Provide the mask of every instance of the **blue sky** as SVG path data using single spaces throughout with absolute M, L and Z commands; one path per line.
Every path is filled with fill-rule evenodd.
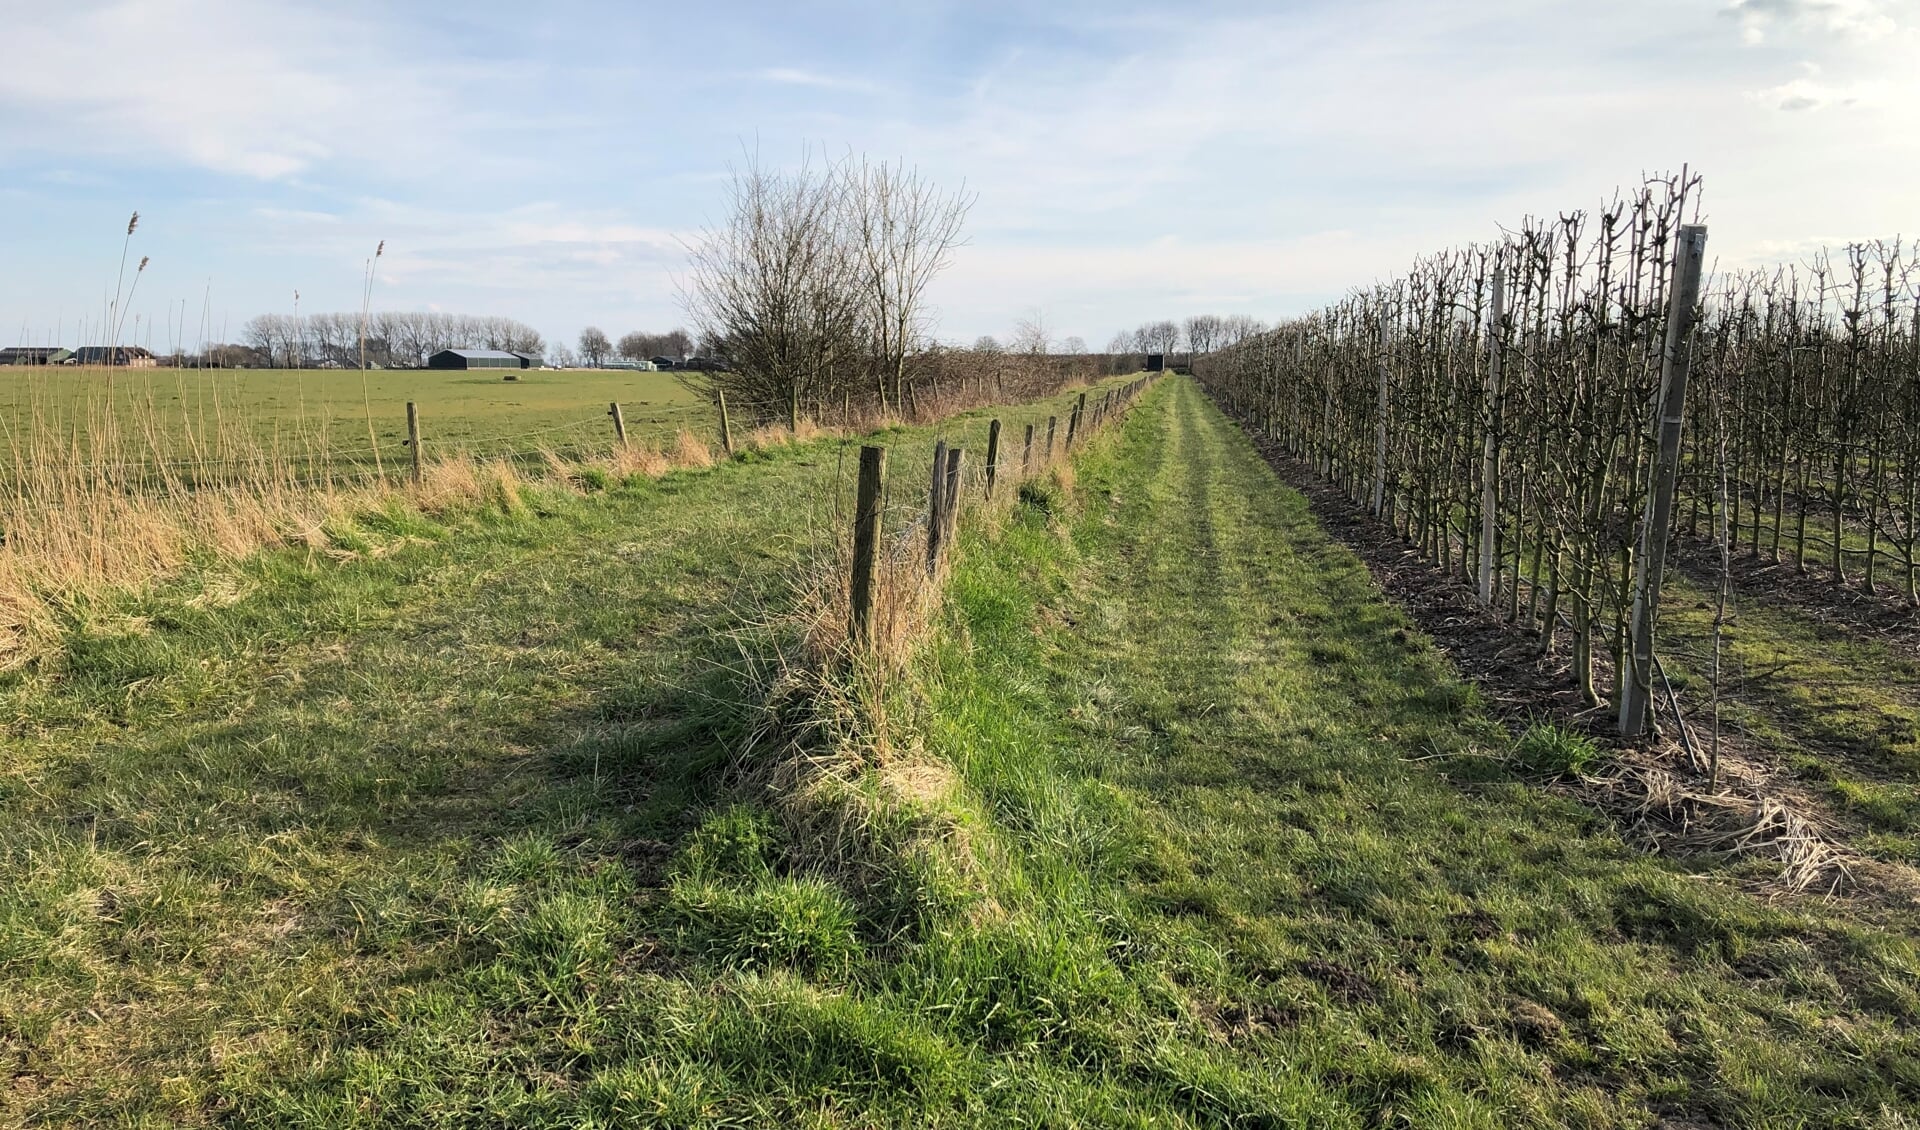
M 133 308 L 147 324 L 209 304 L 215 331 L 271 311 L 355 309 L 364 260 L 384 238 L 375 306 L 517 316 L 559 341 L 594 323 L 614 334 L 683 323 L 674 283 L 688 241 L 718 215 L 727 170 L 753 151 L 770 164 L 796 162 L 808 148 L 904 159 L 939 181 L 977 193 L 968 239 L 935 293 L 943 339 L 1002 333 L 1037 310 L 1053 332 L 1094 343 L 1145 319 L 1208 311 L 1280 318 L 1396 271 L 1424 251 L 1491 236 L 1523 215 L 1589 206 L 1641 174 L 1690 164 L 1705 174 L 1711 252 L 1725 266 L 1799 257 L 1822 242 L 1920 232 L 1920 0 L 1622 0 L 1608 5 L 1518 2 L 879 3 L 761 4 L 282 2 L 278 0 L 0 0 L 0 338 L 73 343 L 112 285 L 127 213 L 143 213 L 133 253 L 153 258 Z

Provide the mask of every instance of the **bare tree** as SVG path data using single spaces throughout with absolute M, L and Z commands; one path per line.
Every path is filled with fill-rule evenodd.
M 844 375 L 862 362 L 861 307 L 867 275 L 857 249 L 846 236 L 843 179 L 835 169 L 820 170 L 805 162 L 794 172 L 773 172 L 753 163 L 732 177 L 728 218 L 720 227 L 707 229 L 690 251 L 690 272 L 682 297 L 702 333 L 726 341 L 733 372 L 704 372 L 684 378 L 690 387 L 709 392 L 724 386 L 740 409 L 762 420 L 784 417 L 796 428 L 804 407 L 825 394 L 836 375 Z
M 1085 339 L 1073 334 L 1061 340 L 1059 352 L 1066 355 L 1074 356 L 1085 355 L 1088 351 Z
M 604 332 L 597 327 L 589 326 L 581 331 L 578 340 L 578 350 L 589 366 L 598 367 L 612 352 L 612 345 Z
M 1212 352 L 1222 344 L 1223 319 L 1216 315 L 1195 315 L 1185 319 L 1184 329 L 1187 345 L 1192 354 L 1198 355 Z
M 663 333 L 632 332 L 620 337 L 617 348 L 618 355 L 633 360 L 643 360 L 658 356 L 662 356 L 674 359 L 683 359 L 694 352 L 691 335 L 682 327 Z
M 1012 352 L 1033 355 L 1045 354 L 1051 352 L 1052 341 L 1043 311 L 1035 308 L 1017 323 L 1009 347 Z
M 1136 333 L 1138 352 L 1171 355 L 1177 351 L 1182 339 L 1180 326 L 1172 321 L 1166 320 L 1143 325 Z
M 855 244 L 863 298 L 862 320 L 867 332 L 877 398 L 882 413 L 902 402 L 907 378 L 907 359 L 926 336 L 925 292 L 935 277 L 944 269 L 960 237 L 974 198 L 963 189 L 950 195 L 902 164 L 872 163 L 848 160 L 843 173 L 849 235 Z

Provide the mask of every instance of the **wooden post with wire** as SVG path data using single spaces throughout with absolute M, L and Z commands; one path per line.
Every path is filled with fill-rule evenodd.
M 1030 422 L 1025 425 L 1024 442 L 1021 469 L 1023 474 L 1030 473 L 1034 445 L 1035 431 L 1035 425 Z
M 851 637 L 856 647 L 865 648 L 871 644 L 875 606 L 877 559 L 882 517 L 882 486 L 885 472 L 886 448 L 878 446 L 866 445 L 861 447 L 854 524 L 852 572 L 850 590 Z
M 411 455 L 411 479 L 416 485 L 422 481 L 422 457 L 418 414 L 415 402 L 407 401 L 406 406 L 408 437 L 407 441 Z
M 1639 540 L 1631 614 L 1627 669 L 1618 673 L 1621 681 L 1619 730 L 1622 737 L 1637 738 L 1648 731 L 1652 718 L 1652 686 L 1656 625 L 1668 542 L 1671 535 L 1672 503 L 1677 481 L 1691 357 L 1691 341 L 1699 297 L 1707 231 L 1703 224 L 1681 225 L 1675 247 L 1662 363 L 1657 454 Z
M 961 447 L 948 448 L 945 475 L 945 496 L 942 508 L 942 518 L 945 524 L 942 552 L 948 551 L 957 529 L 957 518 L 959 509 L 964 453 Z
M 613 420 L 617 443 L 622 447 L 628 446 L 628 439 L 622 410 L 619 402 L 611 402 L 609 414 Z
M 935 446 L 932 460 L 927 518 L 927 573 L 930 577 L 936 572 L 944 530 L 945 470 L 947 459 L 946 442 L 940 439 Z
M 1000 440 L 1002 425 L 1000 420 L 996 418 L 990 421 L 985 468 L 985 495 L 989 500 L 992 496 L 998 467 Z
M 1481 521 L 1477 588 L 1480 604 L 1489 607 L 1493 605 L 1496 558 L 1498 549 L 1499 455 L 1498 435 L 1501 424 L 1502 373 L 1503 365 L 1502 337 L 1505 320 L 1505 266 L 1496 266 L 1492 276 L 1487 352 L 1486 400 L 1483 420 L 1484 434 L 1481 467 Z
M 730 458 L 734 453 L 729 414 L 724 390 L 717 390 L 717 401 L 720 421 L 721 437 L 724 451 Z

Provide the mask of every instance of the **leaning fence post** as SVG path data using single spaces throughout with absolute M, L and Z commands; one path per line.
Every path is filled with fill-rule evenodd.
M 947 460 L 945 440 L 940 440 L 935 443 L 932 461 L 928 509 L 927 546 L 927 573 L 931 576 L 936 572 L 944 529 L 945 469 Z
M 1086 394 L 1083 390 L 1079 395 L 1070 416 L 1065 446 L 1068 451 L 1072 450 L 1079 430 L 1086 405 Z
M 985 496 L 991 500 L 997 472 L 1001 429 L 1002 425 L 1000 419 L 992 419 L 990 423 L 985 468 Z
M 724 390 L 717 390 L 717 398 L 722 442 L 724 450 L 729 457 L 733 456 L 734 451 L 730 425 L 730 419 Z
M 612 402 L 610 406 L 610 415 L 613 420 L 617 443 L 624 448 L 627 444 L 627 435 L 622 410 L 619 402 Z
M 1658 451 L 1639 540 L 1629 641 L 1631 670 L 1621 673 L 1619 730 L 1623 737 L 1638 737 L 1647 730 L 1651 715 L 1654 638 L 1678 467 L 1690 366 L 1690 342 L 1699 294 L 1707 230 L 1704 225 L 1682 225 L 1676 244 L 1665 343 L 1663 352 Z
M 1049 464 L 1053 458 L 1054 444 L 1057 422 L 1057 416 L 1048 416 L 1044 459 Z
M 408 443 L 411 453 L 411 479 L 416 484 L 422 480 L 422 459 L 418 416 L 415 402 L 407 401 L 406 406 L 408 437 Z
M 864 647 L 870 644 L 874 617 L 876 564 L 882 514 L 881 500 L 886 458 L 886 448 L 871 445 L 861 447 L 854 524 L 852 572 L 850 591 L 851 636 L 857 646 Z
M 1021 469 L 1023 475 L 1030 472 L 1034 444 L 1035 430 L 1035 425 L 1030 422 L 1025 425 L 1024 442 Z

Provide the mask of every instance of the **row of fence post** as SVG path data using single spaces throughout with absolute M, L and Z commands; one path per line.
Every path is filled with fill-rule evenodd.
M 886 448 L 876 445 L 862 445 L 854 515 L 852 570 L 849 589 L 851 638 L 859 648 L 870 645 L 876 612 Z M 965 450 L 940 438 L 935 444 L 929 471 L 926 519 L 925 566 L 928 577 L 935 576 L 955 537 L 962 495 Z M 1079 394 L 1068 416 L 1064 453 L 1071 453 L 1077 444 L 1110 421 L 1154 381 L 1153 374 L 1107 391 L 1090 407 L 1086 391 Z M 986 458 L 983 470 L 984 497 L 991 500 L 1002 462 L 1002 422 L 996 418 L 989 422 Z M 1035 471 L 1036 423 L 1026 424 L 1020 466 L 1023 477 Z M 1052 461 L 1059 417 L 1049 415 L 1040 463 L 1043 468 Z
M 405 404 L 407 435 L 404 445 L 409 448 L 411 461 L 410 476 L 412 483 L 420 483 L 423 473 L 423 450 L 420 428 L 420 418 L 416 402 L 409 401 Z M 624 448 L 630 444 L 622 407 L 619 402 L 611 402 L 607 415 L 611 417 L 617 445 Z M 733 453 L 733 447 L 729 416 L 724 393 L 719 393 L 719 412 L 722 446 L 730 457 Z

